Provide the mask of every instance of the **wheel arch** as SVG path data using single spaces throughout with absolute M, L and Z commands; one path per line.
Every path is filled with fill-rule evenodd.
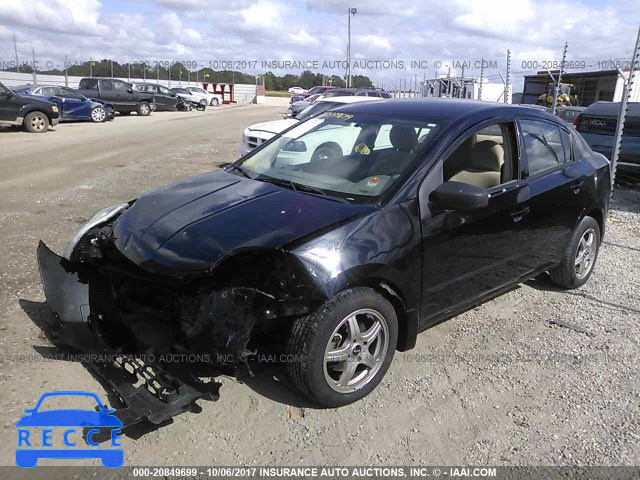
M 602 243 L 604 237 L 605 231 L 605 216 L 603 210 L 600 208 L 593 208 L 587 211 L 585 217 L 591 217 L 595 219 L 600 229 L 600 243 Z

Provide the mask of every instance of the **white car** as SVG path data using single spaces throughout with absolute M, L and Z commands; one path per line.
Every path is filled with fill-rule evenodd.
M 297 118 L 288 118 L 281 120 L 260 123 L 252 125 L 244 129 L 242 142 L 240 150 L 242 156 L 254 149 L 286 129 L 310 117 L 345 104 L 383 100 L 378 97 L 346 96 L 344 97 L 332 97 L 319 99 L 304 110 L 298 114 Z
M 203 87 L 189 86 L 184 88 L 195 94 L 203 95 L 207 98 L 209 106 L 217 106 L 222 104 L 223 100 L 222 95 L 213 93 L 206 91 Z
M 306 93 L 307 90 L 304 89 L 300 87 L 294 86 L 295 87 L 290 87 L 288 90 L 289 93 L 294 94 L 302 94 Z

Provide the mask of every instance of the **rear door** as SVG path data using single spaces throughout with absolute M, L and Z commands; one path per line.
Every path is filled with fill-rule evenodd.
M 531 195 L 529 216 L 531 241 L 527 259 L 528 263 L 537 270 L 543 270 L 561 259 L 571 234 L 588 203 L 587 178 L 595 173 L 594 167 L 586 159 L 575 158 L 570 133 L 568 129 L 555 123 L 537 119 L 522 119 L 518 121 L 520 147 L 523 154 L 523 165 L 522 177 L 527 181 Z

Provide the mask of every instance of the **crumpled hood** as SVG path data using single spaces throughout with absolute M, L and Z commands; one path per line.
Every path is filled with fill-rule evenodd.
M 117 219 L 114 225 L 115 245 L 127 258 L 150 272 L 178 274 L 182 272 L 212 268 L 223 257 L 241 250 L 278 248 L 301 237 L 368 211 L 371 207 L 342 203 L 238 176 L 223 170 L 219 170 L 149 192 L 141 197 Z
M 249 126 L 247 129 L 253 131 L 263 131 L 272 133 L 277 134 L 300 122 L 294 119 L 281 119 L 283 120 L 278 120 L 260 123 Z

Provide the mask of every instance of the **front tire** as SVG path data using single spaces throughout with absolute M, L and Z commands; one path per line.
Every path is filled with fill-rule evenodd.
M 326 302 L 312 315 L 296 320 L 292 327 L 287 345 L 288 357 L 287 370 L 292 381 L 300 391 L 321 405 L 328 407 L 336 407 L 346 405 L 365 397 L 378 385 L 388 369 L 397 345 L 398 323 L 394 308 L 385 298 L 370 288 L 359 287 L 340 292 L 332 299 Z
M 562 260 L 558 266 L 548 272 L 552 282 L 561 287 L 567 289 L 572 289 L 577 288 L 585 284 L 589 278 L 593 270 L 599 249 L 601 237 L 601 231 L 598 223 L 594 218 L 587 216 L 580 223 L 576 229 L 568 245 Z
M 33 133 L 44 133 L 48 131 L 50 123 L 48 117 L 43 113 L 38 111 L 34 111 L 26 115 L 23 122 L 24 127 L 28 132 Z
M 90 116 L 92 121 L 97 123 L 101 123 L 105 121 L 107 117 L 107 113 L 105 109 L 102 107 L 96 107 L 91 110 Z

